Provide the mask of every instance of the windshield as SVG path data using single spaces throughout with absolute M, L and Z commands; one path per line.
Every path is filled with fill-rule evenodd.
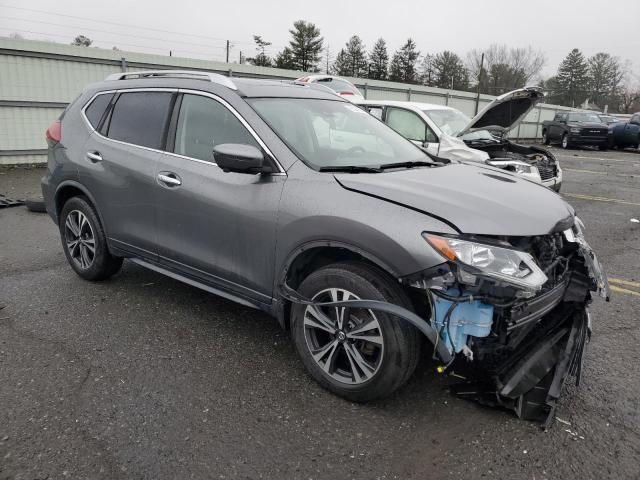
M 573 122 L 588 123 L 586 122 L 602 123 L 598 115 L 594 113 L 569 113 L 567 121 L 569 122 Z
M 471 119 L 458 110 L 448 109 L 442 109 L 438 110 L 422 110 L 439 128 L 442 132 L 450 135 L 455 136 L 464 128 L 469 124 Z
M 425 153 L 409 141 L 357 106 L 343 101 L 294 98 L 258 98 L 247 100 L 257 112 L 289 147 L 306 163 L 313 168 L 353 166 L 362 167 L 377 167 L 385 163 L 398 162 L 432 161 Z

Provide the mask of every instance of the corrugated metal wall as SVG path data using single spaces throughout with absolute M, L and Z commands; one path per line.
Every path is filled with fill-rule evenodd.
M 129 70 L 160 69 L 176 68 L 205 70 L 245 77 L 295 79 L 305 74 L 300 72 L 192 59 L 64 45 L 53 43 L 0 38 L 0 164 L 40 163 L 46 161 L 46 145 L 44 133 L 48 126 L 87 84 L 102 80 L 111 73 Z M 470 116 L 474 115 L 476 95 L 469 92 L 453 91 L 421 86 L 354 78 L 350 80 L 370 99 L 407 100 L 446 105 L 459 109 Z M 520 127 L 511 132 L 512 137 L 524 139 L 538 138 L 541 133 L 539 126 L 541 121 L 551 119 L 556 111 L 571 109 L 550 105 L 541 105 L 530 113 Z M 493 96 L 481 95 L 480 109 L 492 100 Z

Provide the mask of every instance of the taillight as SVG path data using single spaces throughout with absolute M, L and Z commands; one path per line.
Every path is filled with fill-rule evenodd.
M 341 95 L 354 95 L 354 93 L 349 91 L 342 91 L 338 93 Z
M 56 120 L 50 125 L 46 131 L 46 139 L 56 143 L 60 142 L 61 138 L 61 124 L 60 120 Z

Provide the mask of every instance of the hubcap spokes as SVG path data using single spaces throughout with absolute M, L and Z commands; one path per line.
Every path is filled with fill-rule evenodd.
M 304 315 L 304 333 L 307 346 L 316 362 L 326 374 L 343 383 L 358 384 L 371 379 L 377 372 L 381 364 L 384 351 L 384 342 L 379 322 L 372 310 L 341 307 L 327 307 L 307 306 Z M 356 295 L 343 289 L 331 288 L 320 292 L 312 299 L 317 302 L 332 302 L 359 299 Z
M 82 269 L 88 269 L 92 264 L 95 257 L 95 237 L 90 223 L 85 214 L 77 210 L 73 210 L 68 215 L 65 222 L 65 241 L 70 256 L 75 263 Z

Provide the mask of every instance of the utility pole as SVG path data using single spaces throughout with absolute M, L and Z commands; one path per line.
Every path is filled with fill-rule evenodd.
M 239 53 L 239 64 L 242 64 L 243 60 L 243 55 L 241 50 Z
M 172 54 L 172 52 L 170 49 L 169 51 L 169 55 L 171 58 Z
M 482 76 L 484 60 L 485 55 L 483 51 L 481 58 L 481 62 L 480 69 L 478 74 L 477 87 L 477 93 L 475 107 L 475 112 L 474 116 L 477 115 L 479 109 L 480 93 L 480 88 Z
M 226 63 L 229 63 L 229 56 L 230 46 L 230 42 L 228 39 L 226 42 Z
M 329 72 L 329 67 L 330 53 L 330 49 L 329 45 L 327 45 L 326 52 L 326 73 L 328 76 Z

